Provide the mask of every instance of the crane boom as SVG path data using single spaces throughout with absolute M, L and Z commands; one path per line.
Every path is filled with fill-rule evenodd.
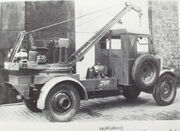
M 86 53 L 95 45 L 96 45 L 101 38 L 108 33 L 111 28 L 118 22 L 119 22 L 124 15 L 129 11 L 132 9 L 137 12 L 138 12 L 141 17 L 142 13 L 142 10 L 137 7 L 133 5 L 126 3 L 126 7 L 124 8 L 112 19 L 103 27 L 94 35 L 81 47 L 76 51 L 69 57 L 68 57 L 66 61 L 68 65 L 72 65 L 72 66 L 74 65 L 83 58 Z
M 133 10 L 139 13 L 140 17 L 142 14 L 142 10 L 137 7 L 131 4 L 125 3 L 126 7 L 124 8 L 112 19 L 96 33 L 81 47 L 66 59 L 65 63 L 59 63 L 63 66 L 72 66 L 74 65 L 84 57 L 84 56 L 93 46 L 97 44 L 100 39 L 109 32 L 109 31 L 116 23 L 120 21 L 123 16 L 129 11 L 132 9 Z M 10 58 L 10 62 L 14 62 L 16 53 L 18 52 L 22 44 L 22 42 L 26 34 L 30 33 L 30 32 L 22 31 L 19 34 L 15 43 L 15 46 L 11 54 Z M 65 21 L 57 23 L 44 27 L 37 29 L 33 31 L 32 32 L 34 32 L 48 28 L 52 27 L 70 20 L 66 20 Z M 73 19 L 69 19 L 71 20 Z

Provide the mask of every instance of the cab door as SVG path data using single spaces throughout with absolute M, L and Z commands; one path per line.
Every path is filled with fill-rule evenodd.
M 110 42 L 109 57 L 110 65 L 110 69 L 113 77 L 116 77 L 118 80 L 119 83 L 121 81 L 122 67 L 122 52 L 121 48 L 122 44 L 121 36 L 117 36 L 115 37 L 111 37 Z
M 112 71 L 112 76 L 116 77 L 118 81 L 118 84 L 121 85 L 129 86 L 133 84 L 131 74 L 132 66 L 134 62 L 135 58 L 135 52 L 136 48 L 134 47 L 135 45 L 136 38 L 134 35 L 126 34 L 121 34 L 123 35 L 115 36 L 117 37 L 113 36 L 111 37 L 110 48 L 110 55 L 109 55 L 111 71 Z

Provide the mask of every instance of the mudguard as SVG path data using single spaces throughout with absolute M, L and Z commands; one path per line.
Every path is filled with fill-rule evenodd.
M 163 74 L 168 73 L 174 77 L 176 76 L 174 72 L 174 69 L 161 69 L 159 75 L 160 78 Z
M 83 93 L 83 98 L 84 100 L 88 99 L 88 97 L 85 87 L 77 80 L 71 77 L 65 76 L 60 76 L 62 77 L 57 77 L 52 79 L 47 82 L 46 83 L 41 89 L 40 93 L 39 98 L 37 101 L 37 107 L 42 110 L 45 108 L 45 104 L 47 96 L 50 91 L 55 85 L 59 83 L 68 81 L 73 82 L 79 85 L 81 88 L 84 94 Z

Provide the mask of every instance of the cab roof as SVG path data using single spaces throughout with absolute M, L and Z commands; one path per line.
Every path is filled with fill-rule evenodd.
M 150 31 L 141 31 L 143 30 L 134 31 L 130 30 L 132 31 L 129 30 L 129 31 L 126 29 L 111 29 L 110 32 L 110 34 L 114 36 L 125 35 L 129 34 L 133 35 L 146 36 L 151 36 L 149 32 Z

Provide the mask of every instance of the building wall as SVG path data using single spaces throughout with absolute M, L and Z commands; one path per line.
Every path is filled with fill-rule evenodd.
M 29 31 L 51 24 L 75 17 L 75 5 L 73 0 L 65 1 L 67 0 L 61 1 L 63 0 L 59 1 L 42 1 L 36 2 L 38 1 L 30 2 L 32 1 L 22 2 L 10 2 L 0 3 L 0 104 L 5 103 L 17 102 L 16 98 L 15 98 L 17 93 L 12 91 L 3 84 L 8 79 L 7 74 L 7 72 L 3 70 L 3 64 L 6 57 L 9 49 L 13 47 L 16 38 L 19 32 L 20 31 L 25 30 Z M 72 53 L 75 49 L 75 21 L 71 21 L 64 24 L 54 27 L 40 31 L 34 33 L 35 40 L 43 39 L 47 39 L 55 37 L 66 37 L 70 38 L 71 42 L 70 50 Z
M 163 63 L 165 67 L 175 68 L 176 70 L 180 69 L 180 48 L 178 32 L 178 6 L 177 1 L 149 1 L 149 16 L 150 30 L 152 34 L 153 38 L 153 44 L 156 55 L 157 54 L 163 57 Z
M 5 86 L 4 82 L 8 80 L 8 76 L 6 71 L 3 68 L 3 63 L 7 56 L 8 50 L 13 47 L 13 43 L 14 43 L 17 36 L 19 32 L 20 31 L 25 29 L 25 3 L 23 2 L 3 2 L 5 3 L 1 3 L 0 10 L 0 33 L 0 104 L 3 103 L 17 102 L 16 97 L 16 92 L 13 91 Z
M 1 38 L 0 44 L 0 48 L 3 49 L 8 49 L 13 47 L 13 44 L 15 40 L 17 35 L 19 32 L 20 31 L 25 29 L 25 3 L 23 2 L 4 2 L 6 3 L 1 3 L 1 29 L 0 27 L 1 34 L 0 38 Z
M 75 6 L 73 1 L 47 1 L 41 2 L 35 1 L 37 2 L 31 2 L 27 1 L 26 3 L 25 1 L 25 27 L 27 31 L 29 31 L 43 27 L 49 25 L 66 20 L 72 18 L 74 18 L 75 14 Z M 48 39 L 56 37 L 59 37 L 70 38 L 71 42 L 71 53 L 74 52 L 75 48 L 75 22 L 71 21 L 52 27 L 33 33 L 35 39 Z

